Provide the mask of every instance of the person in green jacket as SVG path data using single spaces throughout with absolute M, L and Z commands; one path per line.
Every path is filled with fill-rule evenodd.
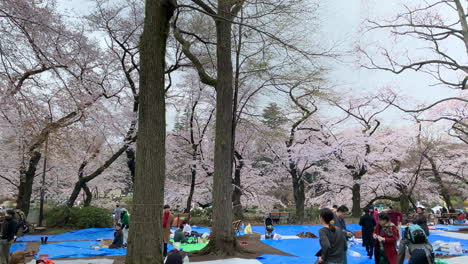
M 174 234 L 174 242 L 186 243 L 188 242 L 183 231 L 184 226 L 182 225 L 178 227 L 180 228 L 176 230 Z
M 129 226 L 129 215 L 127 211 L 123 209 L 121 215 L 121 220 L 122 228 L 124 236 L 124 246 L 126 246 L 127 242 Z

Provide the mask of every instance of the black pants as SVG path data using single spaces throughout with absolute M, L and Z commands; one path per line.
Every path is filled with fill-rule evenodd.
M 166 257 L 167 255 L 168 246 L 167 243 L 163 243 L 163 256 Z
M 366 245 L 367 256 L 372 257 L 373 255 L 374 249 L 374 245 L 368 245 L 367 247 Z

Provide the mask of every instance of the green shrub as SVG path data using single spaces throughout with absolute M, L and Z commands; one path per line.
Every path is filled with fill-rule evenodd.
M 207 217 L 195 216 L 190 218 L 190 225 L 201 226 L 207 227 L 211 224 L 209 218 Z
M 109 210 L 101 208 L 89 206 L 90 207 L 74 207 L 71 212 L 71 221 L 72 225 L 78 228 L 90 228 L 94 227 L 98 228 L 105 227 L 111 227 L 113 224 L 112 218 Z
M 44 208 L 44 216 L 46 224 L 49 227 L 61 227 L 65 226 L 65 214 L 66 206 L 61 205 L 63 206 L 48 206 Z
M 91 206 L 87 207 L 73 207 L 70 213 L 70 217 L 68 221 L 66 221 L 66 206 L 53 206 L 45 209 L 44 214 L 47 226 L 50 227 L 72 227 L 82 229 L 80 228 L 105 227 L 111 227 L 113 223 L 110 211 L 106 209 Z

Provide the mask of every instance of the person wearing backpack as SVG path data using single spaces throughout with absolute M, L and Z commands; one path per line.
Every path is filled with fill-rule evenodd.
M 418 225 L 409 225 L 404 231 L 403 237 L 400 243 L 400 246 L 398 254 L 398 264 L 403 264 L 406 256 L 406 252 L 408 252 L 410 256 L 409 263 L 407 264 L 433 264 L 435 263 L 433 250 L 432 246 L 428 241 L 424 229 Z

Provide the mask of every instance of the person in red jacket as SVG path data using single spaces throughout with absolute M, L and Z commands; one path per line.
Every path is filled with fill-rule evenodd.
M 395 225 L 391 222 L 388 214 L 383 212 L 379 214 L 379 222 L 376 228 L 373 236 L 376 240 L 375 253 L 375 263 L 377 264 L 386 263 L 381 261 L 386 258 L 389 264 L 397 264 L 397 260 L 398 256 L 396 246 L 399 236 L 398 230 Z
M 397 210 L 393 209 L 393 207 L 391 206 L 389 206 L 388 217 L 389 215 L 390 220 L 394 225 L 398 227 L 402 222 L 403 220 L 403 214 Z

